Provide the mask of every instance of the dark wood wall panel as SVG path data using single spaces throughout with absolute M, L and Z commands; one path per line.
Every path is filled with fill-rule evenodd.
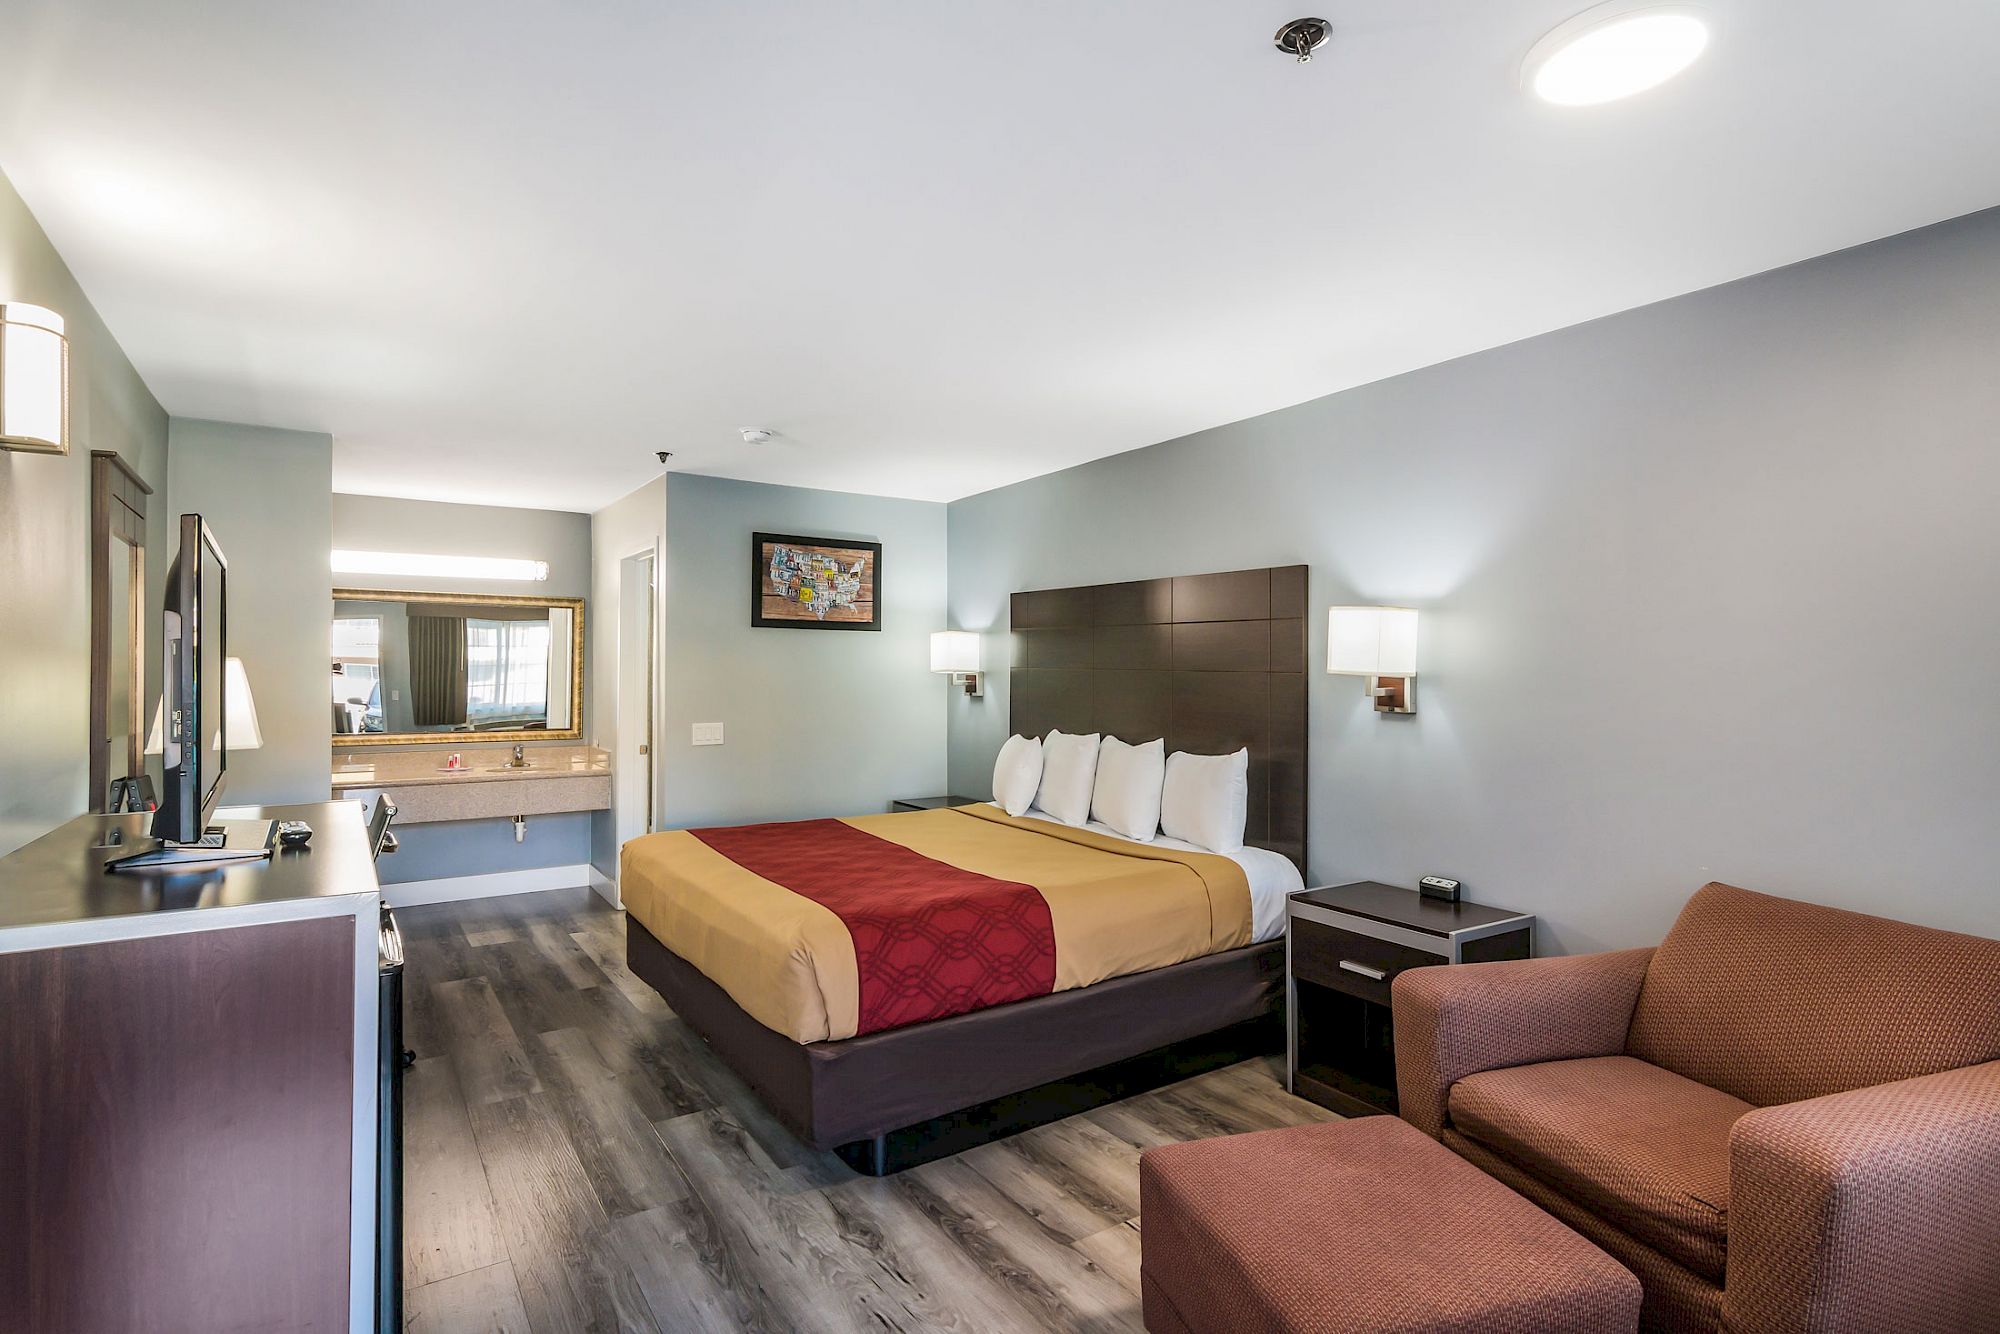
M 150 937 L 0 955 L 0 1056 L 11 1075 L 0 1087 L 0 1330 L 344 1330 L 347 1325 L 355 939 L 352 917 L 335 917 Z
M 1253 570 L 1177 578 L 1172 579 L 1172 615 L 1175 623 L 1240 620 L 1267 620 L 1272 615 L 1270 570 Z
M 1165 578 L 1095 586 L 1092 590 L 1096 624 L 1104 626 L 1166 624 L 1172 621 L 1171 580 Z
M 1011 730 L 1024 735 L 1100 732 L 1135 744 L 1161 737 L 1170 752 L 1225 753 L 1247 746 L 1250 751 L 1248 843 L 1280 851 L 1305 869 L 1307 754 L 1306 693 L 1306 566 L 1292 566 L 1017 593 L 1010 602 L 1013 654 L 1009 677 Z

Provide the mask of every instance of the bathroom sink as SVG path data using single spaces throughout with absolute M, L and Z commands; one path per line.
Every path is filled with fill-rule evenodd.
M 539 769 L 545 767 L 531 762 L 520 766 L 505 764 L 486 767 L 485 771 L 502 773 L 507 772 L 521 772 Z

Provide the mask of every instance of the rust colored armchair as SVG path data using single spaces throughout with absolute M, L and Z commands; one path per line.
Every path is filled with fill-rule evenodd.
M 1392 988 L 1402 1116 L 1600 1244 L 1642 1280 L 1645 1329 L 1743 1334 L 1894 1334 L 1899 1331 L 2000 1331 L 2000 943 L 1710 884 L 1695 895 L 1658 949 L 1404 971 Z

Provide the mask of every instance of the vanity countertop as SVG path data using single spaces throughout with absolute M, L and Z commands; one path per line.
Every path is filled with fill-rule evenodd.
M 597 747 L 578 745 L 530 746 L 524 751 L 530 767 L 517 770 L 502 767 L 511 759 L 511 745 L 477 745 L 387 748 L 379 750 L 341 748 L 333 753 L 332 790 L 337 794 L 350 789 L 374 789 L 610 775 L 612 768 L 610 753 Z M 460 771 L 446 771 L 441 766 L 452 753 L 460 753 L 466 766 Z

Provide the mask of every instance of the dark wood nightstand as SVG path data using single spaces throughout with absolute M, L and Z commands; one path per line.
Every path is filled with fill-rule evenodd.
M 1410 967 L 1531 958 L 1534 916 L 1503 908 L 1426 898 L 1417 892 L 1373 882 L 1302 890 L 1289 898 L 1287 926 L 1287 1022 L 1289 1087 L 1293 1093 L 1344 1115 L 1395 1114 L 1397 1107 L 1390 991 L 1394 976 Z
M 951 795 L 896 799 L 891 802 L 891 811 L 907 811 L 930 810 L 981 804 L 985 799 Z

